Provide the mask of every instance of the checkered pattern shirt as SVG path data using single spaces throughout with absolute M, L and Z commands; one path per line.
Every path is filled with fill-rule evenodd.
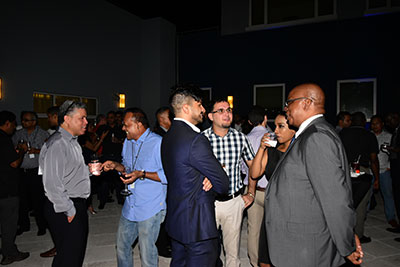
M 230 180 L 229 195 L 232 195 L 238 191 L 243 187 L 240 168 L 241 164 L 241 158 L 247 161 L 254 159 L 254 152 L 250 143 L 246 136 L 242 133 L 233 128 L 229 128 L 228 132 L 225 136 L 221 137 L 215 134 L 211 127 L 202 132 L 203 135 L 207 137 L 210 142 L 214 154 L 224 168 Z

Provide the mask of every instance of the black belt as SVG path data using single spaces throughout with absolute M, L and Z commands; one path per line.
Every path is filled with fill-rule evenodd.
M 34 167 L 36 168 L 21 168 L 25 173 L 28 172 L 36 171 L 37 172 L 38 171 L 38 167 Z
M 86 203 L 86 199 L 84 198 L 69 198 L 75 203 Z
M 240 190 L 236 192 L 232 195 L 219 195 L 216 197 L 216 201 L 217 200 L 222 202 L 230 200 L 237 197 L 238 196 L 242 194 L 242 190 Z

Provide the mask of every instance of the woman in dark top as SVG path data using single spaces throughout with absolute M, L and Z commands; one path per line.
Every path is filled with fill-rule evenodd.
M 275 133 L 277 137 L 278 144 L 276 148 L 272 147 L 266 142 L 270 139 L 269 134 L 265 134 L 261 140 L 261 143 L 250 169 L 250 177 L 261 177 L 264 173 L 268 181 L 273 173 L 277 164 L 284 153 L 288 148 L 295 133 L 296 132 L 288 127 L 286 113 L 280 113 L 275 119 Z M 265 222 L 265 217 L 261 226 L 259 244 L 259 261 L 260 267 L 268 267 L 272 266 L 270 262 L 268 251 L 268 246 L 266 237 Z
M 95 127 L 93 122 L 89 122 L 87 126 L 87 130 L 84 135 L 82 135 L 78 137 L 78 141 L 82 148 L 82 153 L 86 164 L 89 164 L 90 162 L 96 154 L 108 132 L 108 131 L 102 133 L 101 138 L 97 136 L 94 130 Z M 87 200 L 87 204 L 89 212 L 93 215 L 97 213 L 94 209 L 92 205 L 92 196 L 94 189 L 95 182 L 90 176 L 91 180 L 91 193 L 88 199 Z

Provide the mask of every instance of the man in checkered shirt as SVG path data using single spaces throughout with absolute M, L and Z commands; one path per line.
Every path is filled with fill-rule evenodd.
M 229 190 L 229 194 L 218 196 L 215 203 L 216 209 L 216 219 L 217 229 L 221 226 L 222 232 L 223 242 L 226 254 L 225 266 L 230 267 L 240 266 L 239 249 L 240 233 L 243 214 L 244 209 L 251 205 L 254 200 L 256 180 L 250 179 L 248 192 L 242 196 L 242 190 L 243 186 L 240 169 L 241 161 L 241 157 L 250 168 L 254 156 L 254 152 L 249 141 L 245 135 L 230 127 L 233 118 L 231 109 L 229 103 L 225 100 L 218 100 L 213 104 L 211 112 L 207 115 L 212 122 L 212 126 L 202 132 L 209 140 L 215 156 L 219 161 L 227 173 L 230 180 Z

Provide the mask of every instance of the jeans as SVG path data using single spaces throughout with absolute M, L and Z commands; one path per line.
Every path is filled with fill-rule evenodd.
M 117 259 L 118 267 L 133 267 L 132 245 L 139 236 L 139 245 L 141 262 L 141 266 L 146 267 L 154 267 L 158 266 L 158 252 L 155 244 L 157 240 L 160 228 L 160 224 L 164 221 L 166 210 L 162 210 L 152 217 L 144 221 L 130 221 L 121 215 L 117 233 Z
M 392 179 L 390 173 L 390 171 L 386 171 L 382 173 L 380 173 L 380 190 L 383 197 L 384 203 L 384 210 L 387 221 L 395 220 L 395 208 L 393 196 L 392 185 Z

